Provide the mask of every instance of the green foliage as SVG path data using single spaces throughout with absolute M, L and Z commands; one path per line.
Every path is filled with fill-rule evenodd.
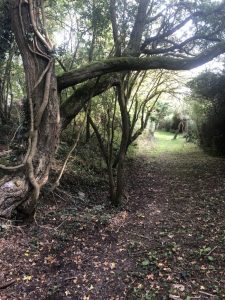
M 192 90 L 192 116 L 196 123 L 197 127 L 199 142 L 202 148 L 207 151 L 213 154 L 225 155 L 225 92 L 224 86 L 225 78 L 225 74 L 215 74 L 211 72 L 205 72 L 189 83 Z
M 151 262 L 147 259 L 143 260 L 145 261 L 142 261 L 141 265 L 144 267 L 148 266 L 150 263 Z
M 12 40 L 13 38 L 11 30 L 10 22 L 10 18 L 8 10 L 6 3 L 4 0 L 0 2 L 0 62 L 5 59 L 5 56 L 11 45 Z
M 213 262 L 214 260 L 213 256 L 211 255 L 210 255 L 214 249 L 213 249 L 210 247 L 204 245 L 203 247 L 198 250 L 198 253 L 200 257 L 205 258 L 210 262 Z
M 155 138 L 153 148 L 151 151 L 151 155 L 154 157 L 160 156 L 163 153 L 180 153 L 187 152 L 195 150 L 197 151 L 197 147 L 196 145 L 187 143 L 184 137 L 180 136 L 175 140 L 173 140 L 174 134 L 169 132 L 159 131 L 158 131 L 154 134 Z M 141 150 L 145 151 L 145 148 Z
M 108 56 L 113 46 L 112 35 L 110 28 L 110 20 L 108 6 L 106 1 L 86 1 L 88 0 L 80 1 L 68 1 L 64 0 L 60 1 L 50 0 L 48 9 L 51 17 L 49 18 L 48 26 L 52 36 L 57 42 L 57 46 L 55 51 L 56 57 L 60 58 L 63 65 L 67 70 L 87 63 L 93 60 L 100 60 L 106 56 Z

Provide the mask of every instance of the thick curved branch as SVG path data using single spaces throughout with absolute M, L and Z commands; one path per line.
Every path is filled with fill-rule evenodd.
M 94 131 L 96 136 L 99 143 L 99 146 L 102 153 L 102 155 L 106 164 L 107 164 L 108 167 L 109 163 L 109 160 L 107 150 L 105 146 L 101 135 L 98 129 L 98 128 L 91 117 L 90 118 L 90 123 Z
M 223 41 L 211 47 L 199 54 L 193 57 L 182 58 L 178 58 L 158 56 L 147 57 L 143 58 L 133 57 L 124 57 L 114 58 L 106 60 L 99 62 L 95 62 L 84 67 L 79 69 L 67 72 L 62 75 L 58 77 L 58 87 L 60 91 L 64 89 L 77 84 L 96 77 L 109 73 L 125 71 L 134 71 L 156 69 L 179 70 L 189 70 L 193 68 L 197 67 L 211 60 L 221 54 L 225 52 L 225 42 Z
M 91 80 L 93 81 L 88 82 L 80 87 L 61 105 L 61 109 L 62 129 L 65 129 L 67 126 L 71 121 L 80 111 L 84 106 L 90 99 L 90 97 L 93 97 L 98 95 L 102 93 L 113 86 L 117 85 L 119 82 L 118 76 L 115 74 L 112 76 L 103 76 L 96 84 L 96 80 Z

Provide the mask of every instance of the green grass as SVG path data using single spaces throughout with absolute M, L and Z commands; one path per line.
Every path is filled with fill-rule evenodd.
M 151 142 L 147 142 L 146 144 L 146 138 L 143 138 L 139 143 L 139 151 L 143 153 L 147 152 L 153 156 L 158 156 L 164 154 L 170 154 L 174 153 L 174 154 L 191 152 L 199 150 L 197 146 L 195 144 L 191 143 L 187 143 L 185 139 L 181 134 L 177 136 L 176 140 L 173 139 L 174 135 L 174 133 L 166 132 L 163 131 L 159 131 L 155 133 L 155 137 L 153 141 Z

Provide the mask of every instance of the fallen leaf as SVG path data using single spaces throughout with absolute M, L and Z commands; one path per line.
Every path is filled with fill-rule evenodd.
M 116 263 L 112 262 L 110 265 L 110 268 L 113 269 L 116 267 Z
M 178 296 L 170 294 L 169 297 L 169 299 L 176 300 L 183 300 Z
M 32 276 L 30 275 L 25 275 L 23 278 L 24 281 L 31 281 L 32 280 Z
M 152 274 L 149 274 L 145 277 L 149 280 L 154 280 L 154 274 L 150 273 Z
M 172 289 L 176 289 L 175 290 L 183 292 L 185 290 L 185 286 L 181 284 L 173 284 L 172 287 Z
M 65 294 L 67 296 L 71 294 L 71 293 L 67 290 L 66 289 Z

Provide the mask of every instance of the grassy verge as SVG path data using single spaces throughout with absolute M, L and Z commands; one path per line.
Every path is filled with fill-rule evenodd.
M 191 143 L 187 143 L 185 139 L 182 135 L 178 135 L 177 139 L 175 140 L 173 139 L 174 135 L 173 133 L 161 131 L 157 131 L 159 132 L 156 132 L 153 140 L 151 141 L 146 141 L 146 137 L 144 137 L 140 140 L 139 145 L 139 152 L 141 153 L 148 154 L 151 156 L 155 157 L 159 156 L 163 154 L 177 154 L 187 152 L 195 152 L 200 151 L 196 144 Z

